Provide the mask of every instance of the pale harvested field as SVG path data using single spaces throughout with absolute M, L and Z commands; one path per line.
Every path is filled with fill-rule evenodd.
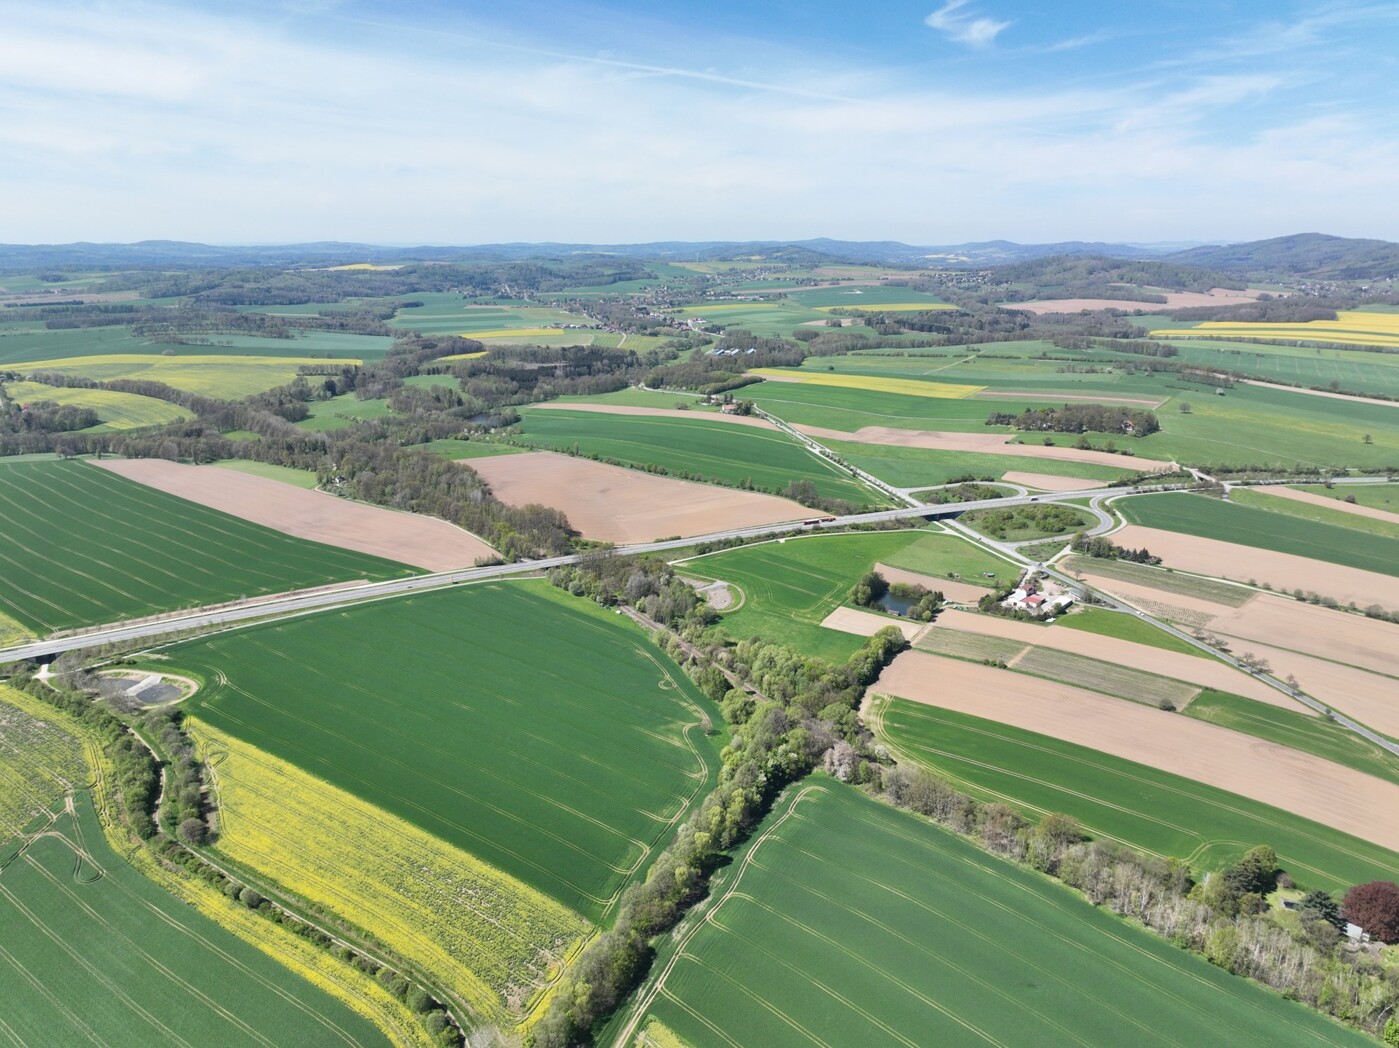
M 1104 486 L 1102 482 L 1088 479 L 1067 477 L 1049 474 L 1009 471 L 1001 477 L 1004 481 L 1042 490 L 1058 492 L 1079 491 L 1096 489 Z
M 940 628 L 991 636 L 1096 659 L 1189 683 L 1235 694 L 1299 712 L 1306 712 L 1306 708 L 1252 677 L 1218 660 L 1193 656 L 1062 626 L 1045 627 L 1009 619 L 947 609 L 938 616 L 937 623 Z
M 1251 580 L 1289 592 L 1297 588 L 1333 597 L 1343 603 L 1353 602 L 1361 607 L 1380 602 L 1399 585 L 1399 580 L 1392 576 L 1289 554 L 1136 525 L 1129 525 L 1113 534 L 1112 541 L 1127 548 L 1147 547 L 1169 567 L 1245 582 Z
M 1208 627 L 1216 617 L 1234 610 L 1232 606 L 1171 592 L 1153 587 L 1119 580 L 1091 572 L 1085 571 L 1078 574 L 1087 585 L 1125 600 L 1131 605 L 1159 618 L 1196 627 Z
M 892 626 L 898 628 L 905 638 L 911 642 L 928 628 L 928 624 L 899 619 L 848 607 L 840 607 L 828 615 L 821 623 L 822 627 L 869 638 L 885 627 Z
M 1007 671 L 910 650 L 899 655 L 870 690 L 1000 722 L 1135 761 L 1275 806 L 1391 849 L 1399 850 L 1399 785 L 1260 739 L 1206 723 L 1048 681 L 1038 681 L 1032 689 L 1007 687 Z
M 1052 459 L 1101 464 L 1121 469 L 1162 470 L 1171 468 L 1173 464 L 1138 456 L 1127 458 L 1107 452 L 1031 444 L 1013 445 L 1008 443 L 1014 434 L 945 432 L 866 426 L 852 433 L 823 427 L 795 424 L 794 429 L 816 438 L 954 452 L 972 452 Z
M 1165 303 L 1107 299 L 1072 299 L 1044 300 L 1004 304 L 1006 308 L 1030 312 L 1037 315 L 1056 312 L 1071 313 L 1087 310 L 1117 309 L 1129 311 L 1140 309 L 1149 312 L 1178 308 L 1235 304 L 1256 300 L 1260 292 L 1223 289 L 1212 289 L 1209 293 L 1191 292 L 1163 292 Z
M 1354 514 L 1360 516 L 1392 523 L 1399 523 L 1399 514 L 1388 511 L 1351 503 L 1310 492 L 1281 486 L 1261 486 L 1249 489 L 1264 494 Z
M 1295 676 L 1302 690 L 1336 709 L 1389 736 L 1399 738 L 1399 680 L 1354 667 L 1254 641 L 1229 637 L 1231 652 L 1236 655 L 1250 652 L 1268 661 L 1273 675 L 1278 677 Z
M 930 590 L 941 591 L 946 599 L 974 604 L 991 590 L 969 583 L 926 575 L 894 567 L 876 562 L 874 570 L 882 575 L 888 582 L 923 586 Z
M 663 477 L 552 452 L 527 453 L 471 460 L 470 466 L 486 480 L 497 498 L 512 505 L 541 504 L 565 512 L 572 527 L 588 539 L 628 544 L 678 535 L 684 537 L 709 534 L 723 530 L 803 519 L 814 512 L 795 502 L 774 496 Z
M 530 410 L 561 410 L 635 416 L 670 417 L 731 423 L 769 429 L 776 428 L 759 417 L 728 414 L 722 412 L 690 411 L 674 409 L 619 405 L 547 402 L 530 406 Z
M 298 488 L 280 481 L 212 466 L 190 466 L 157 459 L 103 460 L 92 463 L 134 481 L 293 536 L 354 550 L 437 572 L 474 565 L 478 558 L 496 555 L 494 550 L 478 537 L 439 519 L 366 505 L 320 492 Z
M 1389 675 L 1399 677 L 1399 625 L 1273 595 L 1264 594 L 1216 618 L 1210 626 L 1212 631 L 1230 636 L 1263 642 Z M 1399 680 L 1393 685 L 1399 695 Z

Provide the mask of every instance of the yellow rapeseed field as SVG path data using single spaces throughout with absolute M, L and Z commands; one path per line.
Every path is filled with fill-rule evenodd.
M 189 392 L 221 399 L 240 399 L 292 381 L 301 365 L 325 365 L 325 359 L 306 357 L 272 357 L 237 355 L 196 355 L 111 354 L 63 358 L 23 364 L 22 369 L 28 373 L 48 371 L 81 376 L 101 381 L 120 379 L 149 379 Z M 360 359 L 336 358 L 336 365 L 359 365 Z
M 479 340 L 488 339 L 536 337 L 554 335 L 562 333 L 564 329 L 551 327 L 549 328 L 528 328 L 498 329 L 482 331 L 466 331 L 458 333 L 460 337 Z M 458 357 L 443 358 L 439 359 L 461 359 L 468 355 L 463 355 Z
M 456 990 L 475 1012 L 496 1022 L 521 1016 L 538 992 L 555 979 L 570 948 L 591 930 L 588 922 L 551 899 L 413 825 L 240 740 L 192 718 L 186 724 L 214 764 L 220 816 L 219 850 L 300 896 L 371 932 L 397 953 Z
M 877 376 L 771 368 L 754 368 L 749 373 L 755 375 L 811 385 L 840 387 L 940 399 L 960 399 L 981 391 L 987 387 Z
M 403 267 L 399 265 L 381 265 L 369 263 L 356 263 L 337 266 L 329 267 L 330 271 L 368 270 L 377 271 L 397 270 Z
M 0 684 L 0 844 L 20 834 L 43 812 L 64 796 L 66 790 L 83 784 L 87 778 L 82 748 L 76 739 L 52 721 L 49 708 L 30 696 Z
M 723 303 L 715 304 L 690 306 L 682 308 L 679 312 L 685 315 L 691 315 L 740 310 L 769 309 L 778 309 L 778 302 L 753 302 Z
M 47 401 L 94 410 L 109 430 L 129 429 L 166 424 L 193 417 L 193 412 L 174 404 L 151 397 L 107 390 L 54 386 L 28 381 L 6 383 L 5 392 L 15 402 Z
M 857 309 L 869 312 L 891 312 L 914 311 L 943 310 L 954 310 L 959 308 L 953 305 L 941 303 L 877 303 L 867 304 L 853 303 L 848 305 L 832 306 L 817 306 L 812 308 L 822 312 L 830 312 L 837 309 Z
M 1399 313 L 1388 313 L 1357 311 L 1338 311 L 1338 320 L 1320 320 L 1301 323 L 1253 323 L 1212 321 L 1199 323 L 1189 328 L 1153 330 L 1150 334 L 1152 338 L 1248 338 L 1285 341 L 1311 341 L 1362 345 L 1399 346 Z

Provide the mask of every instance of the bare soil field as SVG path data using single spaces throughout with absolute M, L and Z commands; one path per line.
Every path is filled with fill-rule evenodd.
M 1263 642 L 1399 678 L 1399 625 L 1301 602 L 1285 597 L 1264 594 L 1216 618 L 1210 626 L 1211 631 L 1234 637 Z M 1399 680 L 1393 686 L 1399 695 Z
M 1260 291 L 1241 291 L 1216 288 L 1207 293 L 1193 292 L 1163 292 L 1165 303 L 1107 299 L 1074 299 L 1042 300 L 1004 304 L 1006 308 L 1031 312 L 1037 315 L 1049 313 L 1071 313 L 1088 310 L 1118 309 L 1127 311 L 1140 310 L 1153 313 L 1164 309 L 1235 304 L 1257 300 Z
M 482 540 L 460 528 L 439 519 L 362 504 L 317 491 L 302 489 L 276 480 L 216 467 L 185 465 L 157 459 L 103 460 L 92 463 L 136 482 L 297 537 L 366 553 L 436 572 L 473 566 L 478 558 L 496 555 L 494 550 Z
M 1399 738 L 1399 681 L 1358 668 L 1254 641 L 1227 638 L 1231 643 L 1231 651 L 1237 655 L 1250 652 L 1267 660 L 1274 676 L 1295 676 L 1302 690 L 1336 709 L 1389 736 Z
M 1126 459 L 1108 452 L 1032 444 L 1008 444 L 1014 434 L 949 432 L 901 429 L 873 426 L 864 427 L 852 433 L 818 426 L 794 425 L 795 429 L 815 438 L 955 452 L 976 452 L 1094 463 L 1123 469 L 1166 470 L 1174 464 L 1137 456 Z
M 888 582 L 923 586 L 930 590 L 941 591 L 946 599 L 974 604 L 991 590 L 969 583 L 926 575 L 894 567 L 880 563 L 875 563 L 874 570 L 882 575 Z
M 1399 514 L 1361 505 L 1348 503 L 1340 499 L 1335 499 L 1314 493 L 1281 486 L 1262 486 L 1250 489 L 1269 496 L 1274 496 L 1349 513 L 1361 516 L 1393 523 L 1399 523 Z
M 1235 610 L 1232 606 L 1120 580 L 1086 571 L 1077 574 L 1086 583 L 1094 588 L 1120 598 L 1153 616 L 1195 627 L 1208 627 L 1216 617 Z
M 674 409 L 619 405 L 547 402 L 531 406 L 531 410 L 549 409 L 635 416 L 672 417 L 739 424 L 771 430 L 777 428 L 763 419 L 752 416 L 743 416 L 719 412 L 689 411 Z
M 1306 708 L 1256 679 L 1219 661 L 1180 653 L 1066 627 L 1052 626 L 1046 627 L 1020 621 L 948 609 L 939 614 L 936 624 L 941 628 L 997 637 L 1114 663 L 1126 667 L 1232 693 L 1299 712 L 1306 712 Z
M 1137 525 L 1129 525 L 1112 534 L 1113 543 L 1130 548 L 1147 547 L 1169 567 L 1245 582 L 1252 580 L 1288 592 L 1298 588 L 1333 597 L 1339 601 L 1366 607 L 1393 591 L 1397 581 L 1392 576 L 1279 552 Z
M 1005 482 L 1018 484 L 1046 491 L 1065 492 L 1089 490 L 1102 487 L 1104 483 L 1100 481 L 1047 474 L 1013 471 L 1009 471 L 1001 477 Z
M 1399 786 L 1295 750 L 1210 724 L 1048 681 L 1038 681 L 1033 689 L 1007 687 L 1007 671 L 910 650 L 899 655 L 870 690 L 989 719 L 1112 754 L 1267 803 L 1388 848 L 1399 849 Z
M 511 505 L 540 504 L 564 511 L 572 527 L 589 539 L 627 544 L 650 541 L 665 537 L 705 535 L 723 530 L 803 519 L 814 512 L 793 501 L 767 495 L 663 477 L 552 452 L 531 452 L 521 454 L 471 460 L 471 467 L 487 481 L 496 497 Z
M 847 607 L 840 607 L 828 615 L 821 623 L 822 627 L 865 637 L 871 637 L 881 629 L 890 626 L 898 628 L 905 638 L 911 642 L 928 628 L 928 624 L 904 620 Z

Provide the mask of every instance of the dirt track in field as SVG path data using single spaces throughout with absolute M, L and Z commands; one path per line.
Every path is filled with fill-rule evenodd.
M 1095 489 L 1103 486 L 1103 482 L 1099 481 L 1048 474 L 1010 471 L 1003 475 L 1002 480 L 1008 483 L 1018 484 L 1042 490 L 1057 492 L 1069 492 Z
M 540 504 L 564 511 L 572 527 L 589 539 L 622 543 L 646 542 L 666 537 L 702 535 L 731 529 L 803 519 L 815 512 L 795 502 L 769 495 L 663 477 L 552 452 L 533 452 L 472 460 L 469 465 L 487 481 L 496 497 L 511 505 Z
M 897 627 L 907 640 L 912 641 L 928 627 L 926 623 L 903 620 L 866 611 L 847 607 L 840 607 L 829 614 L 820 624 L 823 627 L 864 637 L 871 637 L 881 629 L 890 626 Z
M 420 515 L 374 507 L 262 477 L 217 467 L 185 465 L 158 459 L 106 460 L 92 462 L 128 479 L 293 536 L 361 552 L 432 571 L 440 571 L 473 566 L 479 557 L 496 555 L 494 550 L 479 538 L 444 521 Z
M 530 406 L 530 410 L 566 410 L 618 415 L 662 417 L 723 422 L 756 427 L 771 430 L 777 428 L 760 417 L 712 412 L 633 406 L 550 402 Z
M 1399 850 L 1399 786 L 1310 755 L 1207 723 L 1048 681 L 1036 681 L 1031 688 L 1017 686 L 1007 671 L 910 650 L 899 655 L 870 690 L 1015 726 L 1131 760 L 1266 803 L 1391 849 Z
M 1260 585 L 1266 583 L 1276 590 L 1290 592 L 1297 588 L 1333 597 L 1343 603 L 1353 602 L 1362 608 L 1374 603 L 1385 603 L 1384 598 L 1399 586 L 1399 578 L 1392 576 L 1295 555 L 1254 548 L 1249 546 L 1136 525 L 1130 525 L 1112 534 L 1112 542 L 1128 548 L 1148 548 L 1169 567 L 1244 582 L 1254 580 Z
M 888 582 L 912 585 L 921 585 L 933 591 L 941 591 L 946 599 L 974 604 L 992 590 L 969 583 L 909 571 L 880 563 L 875 563 L 874 570 L 883 575 Z
M 1112 466 L 1127 470 L 1164 470 L 1170 468 L 1170 463 L 1138 457 L 1126 457 L 1105 452 L 1039 444 L 1013 445 L 1007 443 L 1015 434 L 1003 433 L 973 433 L 900 429 L 888 427 L 866 426 L 852 433 L 823 427 L 795 425 L 795 429 L 815 438 L 952 452 L 971 452 L 1051 459 Z
M 1295 501 L 1392 523 L 1399 523 L 1399 513 L 1392 512 L 1362 505 L 1349 503 L 1312 492 L 1298 490 L 1281 486 L 1261 486 L 1250 489 L 1271 496 L 1275 496 Z
M 1232 693 L 1299 712 L 1308 712 L 1306 707 L 1250 676 L 1214 659 L 1197 657 L 1060 625 L 1044 626 L 997 617 L 945 609 L 937 618 L 937 627 L 1003 638 L 1088 657 L 1198 685 Z
M 1209 627 L 1213 632 L 1267 643 L 1399 678 L 1399 625 L 1305 603 L 1279 596 L 1263 594 L 1243 605 L 1217 617 Z M 1399 696 L 1399 680 L 1393 685 Z

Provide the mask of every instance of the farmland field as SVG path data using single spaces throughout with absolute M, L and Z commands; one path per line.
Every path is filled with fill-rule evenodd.
M 1277 850 L 1284 866 L 1301 885 L 1335 890 L 1391 873 L 1399 858 L 1391 851 L 1260 802 L 1151 767 L 1038 733 L 955 711 L 882 696 L 874 699 L 870 721 L 877 737 L 908 758 L 929 767 L 980 797 L 1002 800 L 1033 818 L 1056 811 L 1076 817 L 1093 836 L 1113 839 L 1143 851 L 1188 860 L 1196 869 L 1222 869 L 1254 844 L 1267 843 Z
M 1303 323 L 1289 323 L 1210 321 L 1199 322 L 1184 328 L 1154 330 L 1149 334 L 1154 338 L 1178 338 L 1193 334 L 1209 338 L 1237 338 L 1285 341 L 1303 341 L 1380 346 L 1399 346 L 1399 316 L 1388 312 L 1338 311 L 1338 320 L 1316 320 Z
M 1263 706 L 1249 699 L 1206 688 L 1185 710 L 1186 715 L 1254 735 L 1349 766 L 1392 782 L 1399 782 L 1399 770 L 1392 756 L 1364 738 L 1327 718 L 1270 706 Z
M 1143 565 L 1121 560 L 1076 555 L 1064 559 L 1060 567 L 1071 574 L 1086 573 L 1161 590 L 1171 594 L 1236 607 L 1241 606 L 1256 595 L 1256 591 L 1240 585 L 1154 566 Z
M 717 770 L 713 747 L 699 729 L 702 714 L 717 722 L 718 714 L 680 671 L 629 624 L 591 604 L 539 583 L 479 584 L 236 631 L 169 649 L 171 661 L 209 684 L 193 701 L 199 719 L 433 835 L 590 918 L 599 918 L 657 847 L 669 842 L 692 801 L 703 795 Z
M 186 725 L 215 765 L 219 818 L 218 851 L 303 898 L 373 933 L 376 938 L 462 996 L 476 1015 L 499 1022 L 518 1008 L 557 971 L 568 948 L 589 929 L 585 921 L 564 907 L 420 829 L 206 724 L 191 719 Z
M 1151 1045 L 1361 1045 L 1367 1039 L 1127 924 L 1031 871 L 989 856 L 965 840 L 830 780 L 792 789 L 717 886 L 705 920 L 691 924 L 660 955 L 633 1018 L 637 1024 L 652 1016 L 690 1044 L 834 1045 L 838 1044 Z
M 1399 575 L 1399 539 L 1370 534 L 1361 539 L 1355 530 L 1249 506 L 1229 504 L 1221 500 L 1190 494 L 1167 493 L 1134 497 L 1120 502 L 1116 507 L 1130 523 L 1314 559 L 1390 575 Z
M 223 356 L 276 358 L 316 356 L 344 362 L 382 357 L 392 343 L 388 337 L 350 334 L 325 331 L 297 331 L 292 339 L 226 334 L 219 334 L 215 345 L 175 346 L 132 334 L 127 326 L 50 330 L 42 328 L 0 331 L 0 364 L 26 370 L 19 365 L 33 365 L 34 369 L 46 369 L 48 361 L 61 358 L 103 356 L 139 356 L 161 360 L 168 351 L 181 355 L 191 352 L 201 356 Z M 265 312 L 294 311 L 296 307 L 268 307 Z
M 14 1044 L 97 1044 L 138 1047 L 158 1043 L 240 1045 L 387 1045 L 388 1039 L 370 1021 L 170 895 L 109 848 L 86 788 L 77 790 L 67 810 L 58 800 L 63 789 L 47 799 L 54 815 L 47 832 L 35 839 L 0 870 L 0 923 L 6 930 L 0 946 L 0 986 L 4 986 L 5 1006 L 0 1028 Z M 82 786 L 88 774 L 76 739 L 57 742 L 52 733 L 67 734 L 50 724 L 46 746 L 25 755 L 28 760 L 54 760 L 44 771 Z M 0 709 L 8 730 L 19 719 L 41 723 L 3 700 Z M 13 751 L 0 751 L 0 778 L 11 781 Z M 35 700 L 0 690 L 0 697 L 37 707 Z
M 607 414 L 552 409 L 523 412 L 523 441 L 552 450 L 574 449 L 636 467 L 663 466 L 671 475 L 708 480 L 735 486 L 753 486 L 761 490 L 780 491 L 793 481 L 810 480 L 823 497 L 847 500 L 858 505 L 885 505 L 885 498 L 838 467 L 811 453 L 790 436 L 775 429 L 736 425 L 728 422 L 706 420 L 703 415 L 670 417 Z
M 792 382 L 797 384 L 860 390 L 936 399 L 961 399 L 979 391 L 984 387 L 936 381 L 924 381 L 883 376 L 825 372 L 808 369 L 771 368 L 754 368 L 751 373 L 776 381 Z
M 184 408 L 156 398 L 106 390 L 59 387 L 28 381 L 10 382 L 4 386 L 4 393 L 16 404 L 44 401 L 93 409 L 100 419 L 100 424 L 87 432 L 115 431 L 166 424 L 194 417 L 193 413 Z
M 1209 657 L 1194 646 L 1144 622 L 1135 616 L 1096 609 L 1081 608 L 1068 615 L 1058 617 L 1057 624 L 1066 627 L 1200 657 Z
M 495 443 L 445 438 L 414 446 L 414 450 L 427 451 L 446 459 L 458 461 L 495 456 L 524 453 L 524 449 L 512 445 Z
M 333 430 L 349 427 L 359 421 L 386 417 L 391 414 L 387 398 L 359 399 L 353 392 L 327 399 L 309 403 L 310 416 L 297 424 L 300 428 L 315 431 Z
M 722 626 L 739 641 L 754 636 L 794 646 L 806 653 L 838 661 L 848 658 L 860 646 L 861 638 L 819 626 L 833 609 L 845 603 L 846 596 L 862 574 L 880 562 L 925 574 L 944 574 L 954 570 L 965 577 L 979 578 L 983 570 L 1010 572 L 1014 568 L 956 536 L 920 531 L 900 531 L 807 536 L 748 546 L 678 562 L 677 571 L 686 576 L 735 584 L 744 593 L 741 604 L 723 615 Z
M 1016 671 L 1061 681 L 1121 698 L 1154 706 L 1164 701 L 1178 707 L 1186 705 L 1200 690 L 1197 686 L 1133 668 L 1054 649 L 1032 646 L 1013 666 Z
M 1322 485 L 1296 485 L 1298 490 L 1333 499 L 1340 500 L 1354 498 L 1357 505 L 1399 514 L 1399 483 L 1379 483 L 1377 484 L 1360 484 L 1335 486 L 1329 489 Z
M 1260 488 L 1235 488 L 1230 491 L 1230 504 L 1251 507 L 1275 513 L 1391 539 L 1399 539 L 1399 514 L 1392 520 L 1350 511 L 1346 503 L 1335 501 L 1333 505 L 1320 504 L 1289 497 L 1289 489 L 1269 486 Z
M 414 573 L 407 566 L 286 535 L 137 484 L 81 461 L 0 462 L 0 511 L 7 523 L 0 531 L 0 566 L 7 584 L 0 592 L 0 611 L 37 631 L 48 631 L 346 580 L 392 578 Z
M 1132 465 L 1132 458 L 1123 458 L 1123 469 L 1095 463 L 996 453 L 945 451 L 923 448 L 822 439 L 822 443 L 852 464 L 896 486 L 909 487 L 950 483 L 970 475 L 977 479 L 998 480 L 1008 472 L 1043 472 L 1051 467 L 1055 474 L 1106 483 L 1131 475 L 1143 467 Z
M 308 490 L 314 489 L 317 485 L 316 474 L 312 471 L 241 459 L 215 461 L 213 465 L 243 473 L 275 480 Z
M 979 661 L 992 660 L 1007 662 L 1027 650 L 1028 644 L 1015 640 L 942 628 L 935 625 L 921 636 L 915 645 L 918 649 L 936 654 Z
M 84 784 L 88 777 L 82 748 L 78 740 L 60 727 L 37 715 L 37 702 L 0 683 L 0 871 L 13 854 L 12 847 L 17 837 L 47 815 L 67 790 Z
M 292 381 L 302 365 L 325 365 L 324 359 L 304 357 L 271 357 L 201 354 L 162 356 L 127 354 L 70 357 L 44 361 L 38 370 L 102 381 L 121 379 L 154 380 L 184 391 L 218 399 L 237 400 Z

